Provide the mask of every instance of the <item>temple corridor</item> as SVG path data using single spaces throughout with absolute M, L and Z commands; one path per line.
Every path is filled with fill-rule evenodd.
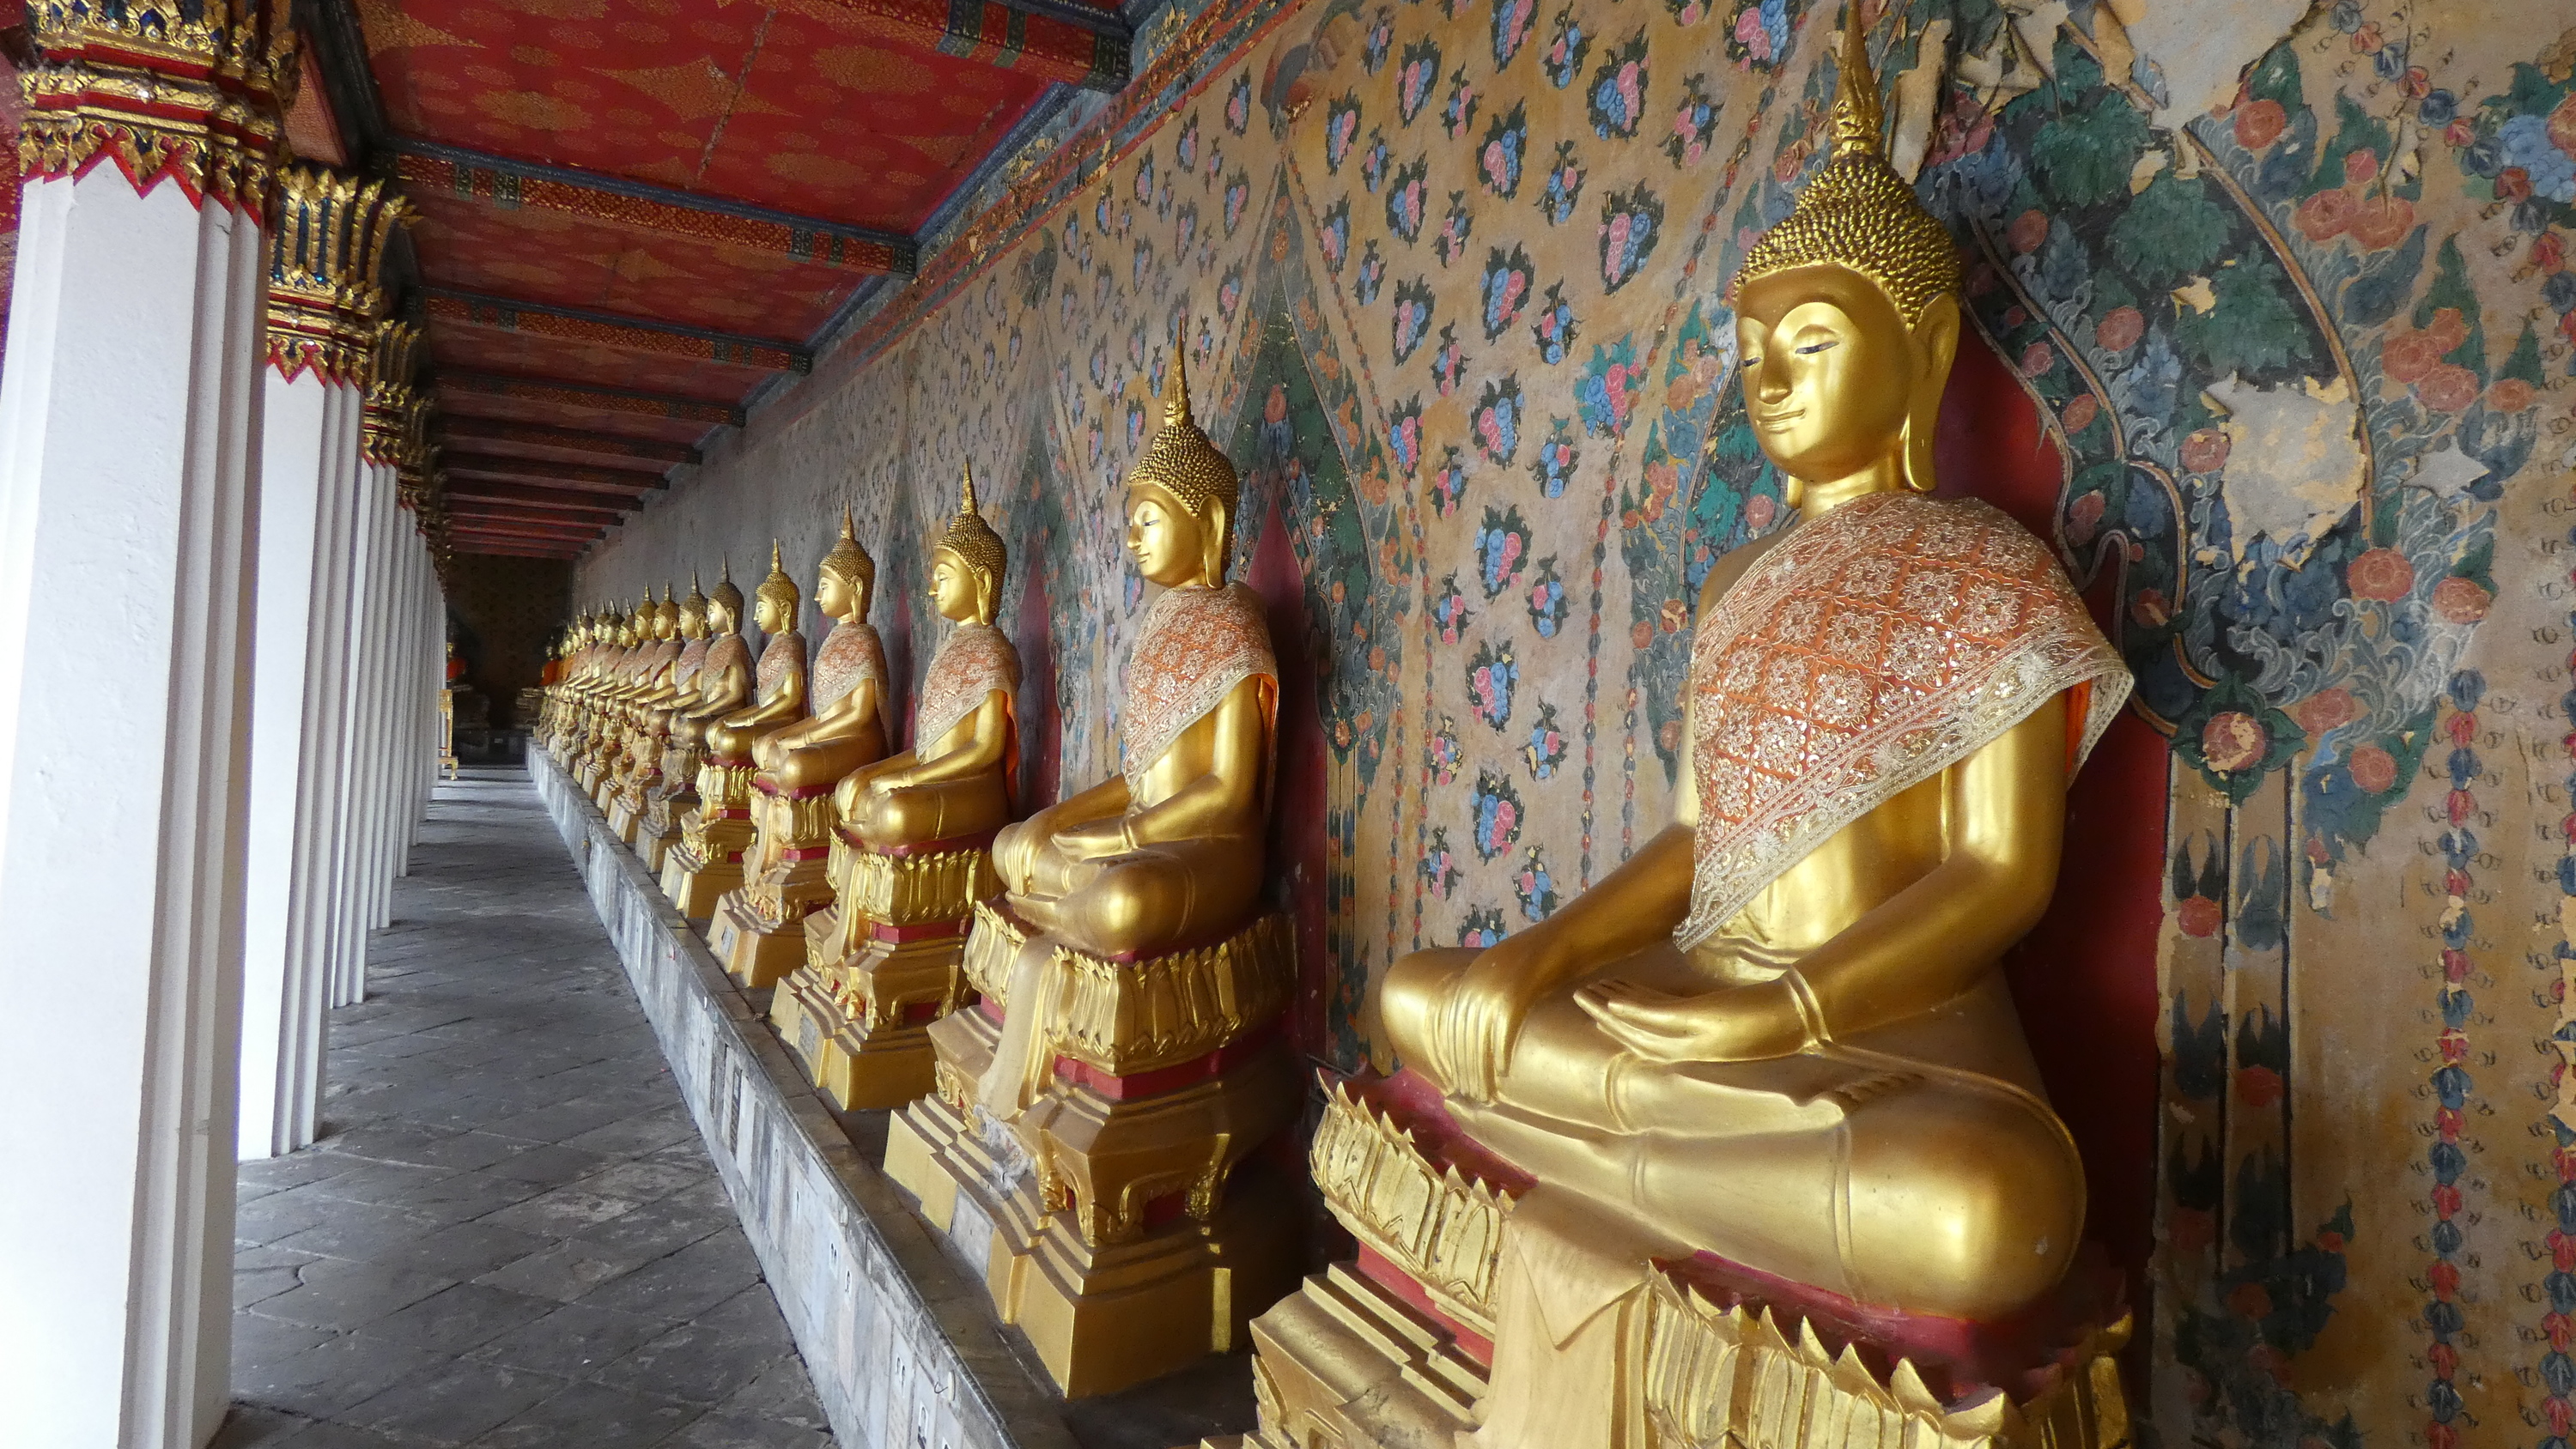
M 314 1147 L 242 1166 L 235 1285 L 233 1416 L 216 1442 L 225 1449 L 432 1445 L 820 1449 L 830 1440 L 803 1366 L 637 1002 L 524 773 L 481 770 L 437 789 L 409 876 L 395 886 L 394 923 L 371 946 L 369 999 L 330 1014 L 322 1138 Z

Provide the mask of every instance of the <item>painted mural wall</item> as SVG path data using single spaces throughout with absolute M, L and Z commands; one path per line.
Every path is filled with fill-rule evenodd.
M 2140 1299 L 2147 1415 L 2166 1444 L 2565 1444 L 2576 1395 L 2576 1087 L 2568 1084 L 2570 690 L 2576 184 L 2576 0 L 1892 0 L 1866 7 L 1900 161 L 1961 244 L 1981 343 L 1954 384 L 1944 486 L 1993 496 L 2054 543 L 2140 675 L 2137 712 L 2079 785 L 2059 908 L 2013 966 L 2036 1046 L 2093 1167 L 2096 1223 Z M 846 504 L 883 567 L 879 618 L 899 670 L 918 678 L 934 642 L 920 550 L 971 461 L 1014 554 L 1007 622 L 1019 632 L 1049 796 L 1114 769 L 1118 673 L 1142 591 L 1118 550 L 1117 482 L 1152 429 L 1163 374 L 1185 356 L 1204 423 L 1245 472 L 1243 563 L 1312 682 L 1282 728 L 1296 821 L 1280 891 L 1322 877 L 1300 1039 L 1325 1064 L 1358 1060 L 1357 1006 L 1375 975 L 1415 945 L 1487 942 L 1543 916 L 1612 867 L 1668 816 L 1691 591 L 1718 554 L 1786 520 L 1735 396 L 1727 278 L 1818 159 L 1837 11 L 1805 0 L 1314 0 L 1200 12 L 1099 124 L 1046 157 L 837 356 L 582 568 L 579 599 L 623 598 L 726 558 L 748 588 L 776 535 L 805 583 Z

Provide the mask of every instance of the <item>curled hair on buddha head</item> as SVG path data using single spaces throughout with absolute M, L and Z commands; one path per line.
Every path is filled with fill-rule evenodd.
M 1806 267 L 1832 267 L 1862 277 L 1888 300 L 1927 367 L 1910 394 L 1899 445 L 1905 486 L 1928 494 L 1936 487 L 1933 440 L 1943 390 L 1958 340 L 1958 297 L 1964 280 L 1956 249 L 1944 224 L 1928 212 L 1886 159 L 1881 138 L 1882 106 L 1855 6 L 1847 6 L 1838 57 L 1837 93 L 1829 122 L 1830 158 L 1801 188 L 1789 215 L 1756 241 L 1731 285 L 1730 299 L 1740 299 L 1744 288 L 1770 276 Z
M 771 570 L 755 590 L 755 600 L 771 603 L 785 619 L 784 630 L 794 630 L 802 595 L 794 581 L 783 568 L 781 543 L 774 539 Z
M 934 545 L 933 552 L 945 551 L 978 577 L 987 614 L 998 609 L 1007 562 L 1007 545 L 981 516 L 970 463 L 962 469 L 959 510 Z
M 1186 373 L 1187 328 L 1185 318 L 1164 390 L 1164 421 L 1126 480 L 1129 490 L 1151 489 L 1166 496 L 1199 523 L 1205 536 L 1206 566 L 1214 584 L 1225 582 L 1240 491 L 1239 477 L 1233 464 L 1208 438 L 1193 419 Z
M 730 577 L 729 558 L 722 560 L 719 583 L 709 594 L 710 604 L 721 609 L 738 632 L 743 621 L 744 597 Z
M 819 573 L 839 579 L 857 594 L 862 616 L 872 596 L 877 574 L 875 562 L 855 537 L 854 523 L 850 509 L 845 506 L 839 537 L 821 563 Z

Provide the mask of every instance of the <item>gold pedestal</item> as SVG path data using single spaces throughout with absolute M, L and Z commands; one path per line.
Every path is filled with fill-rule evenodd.
M 829 784 L 792 794 L 781 792 L 764 778 L 754 784 L 753 807 L 758 842 L 749 856 L 743 885 L 723 898 L 709 934 L 710 948 L 734 978 L 750 990 L 773 986 L 805 962 L 805 917 L 834 899 L 825 863 L 834 837 L 835 809 Z
M 1019 1008 L 1052 1010 L 1042 1043 L 1056 1070 L 1028 1107 L 1003 1122 L 976 1103 L 977 1082 L 994 1059 L 1009 963 L 1032 938 L 998 903 L 983 903 L 963 954 L 962 973 L 987 1001 L 932 1024 L 935 1094 L 900 1112 L 891 1127 L 885 1170 L 972 1259 L 980 1261 L 997 1312 L 1024 1330 L 1059 1388 L 1073 1397 L 1111 1392 L 1244 1343 L 1248 1317 L 1295 1283 L 1296 1215 L 1288 1192 L 1228 1189 L 1237 1166 L 1293 1119 L 1299 1105 L 1290 1051 L 1275 1029 L 1293 974 L 1293 938 L 1285 916 L 1266 915 L 1217 945 L 1122 963 L 1055 944 L 1051 1000 Z
M 704 761 L 703 748 L 675 748 L 665 751 L 657 782 L 643 794 L 644 804 L 632 844 L 648 870 L 658 881 L 671 849 L 680 837 L 681 826 L 687 814 L 699 804 L 694 781 Z
M 682 916 L 697 921 L 711 919 L 721 898 L 743 884 L 743 858 L 757 838 L 749 803 L 752 762 L 709 760 L 699 771 L 697 788 L 701 803 L 682 818 L 679 844 L 668 852 L 661 872 L 661 888 Z
M 984 836 L 965 842 L 940 842 L 898 855 L 876 852 L 836 834 L 829 863 L 836 901 L 805 917 L 806 964 L 784 982 L 772 1003 L 772 1023 L 803 1060 L 811 1079 L 845 1109 L 900 1107 L 932 1091 L 934 1059 L 928 1026 L 974 998 L 960 970 L 968 923 L 976 902 L 997 888 Z
M 1492 1355 L 1493 1303 L 1503 1230 L 1522 1184 L 1488 1179 L 1494 1165 L 1442 1149 L 1425 1148 L 1401 1104 L 1347 1084 L 1335 1086 L 1309 1156 L 1315 1180 L 1332 1212 L 1361 1242 L 1360 1260 L 1305 1279 L 1301 1290 L 1253 1323 L 1258 1431 L 1231 1444 L 1246 1449 L 1413 1449 L 1474 1429 Z M 2002 1376 L 2016 1391 L 1971 1387 L 1946 1400 L 1897 1346 L 1842 1333 L 1839 1351 L 1819 1332 L 1819 1317 L 1793 1304 L 1762 1305 L 1688 1262 L 1646 1269 L 1638 1289 L 1616 1307 L 1626 1378 L 1614 1386 L 1624 1421 L 1641 1424 L 1657 1449 L 1723 1449 L 1830 1444 L 1839 1449 L 2121 1449 L 2132 1441 L 2116 1356 L 2130 1334 L 2130 1320 L 2075 1328 Z

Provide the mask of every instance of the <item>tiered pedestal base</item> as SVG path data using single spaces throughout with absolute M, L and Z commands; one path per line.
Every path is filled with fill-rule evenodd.
M 1249 1315 L 1294 1285 L 1297 1226 L 1293 1193 L 1229 1180 L 1251 1151 L 1284 1128 L 1298 1109 L 1293 1065 L 1274 1027 L 1294 965 L 1285 917 L 1266 916 L 1218 945 L 1132 962 L 1109 961 L 1056 945 L 1056 971 L 1071 974 L 1046 1033 L 1056 1072 L 1029 1106 L 1004 1123 L 977 1104 L 977 1085 L 999 1046 L 1009 968 L 1030 937 L 1000 906 L 980 904 L 963 969 L 984 1000 L 933 1024 L 935 1093 L 900 1112 L 890 1125 L 886 1172 L 982 1271 L 997 1312 L 1024 1330 L 1051 1376 L 1070 1397 L 1110 1393 L 1245 1343 Z
M 667 852 L 660 876 L 661 889 L 681 915 L 693 921 L 710 920 L 723 897 L 743 884 L 745 853 L 755 844 L 757 833 L 748 805 L 753 767 L 749 761 L 710 761 L 698 772 L 699 805 L 682 818 L 679 844 Z
M 836 902 L 805 917 L 806 965 L 790 975 L 773 998 L 770 1019 L 804 1064 L 811 1079 L 845 1109 L 900 1107 L 932 1091 L 934 1058 L 928 1026 L 974 998 L 961 973 L 963 949 L 974 903 L 997 888 L 985 837 L 931 843 L 899 855 L 873 852 L 836 834 L 830 866 Z
M 1209 1449 L 1415 1449 L 1478 1428 L 1496 1329 L 1492 1308 L 1504 1226 L 1527 1182 L 1445 1127 L 1422 1134 L 1399 1093 L 1369 1084 L 1335 1087 L 1310 1152 L 1316 1183 L 1336 1217 L 1360 1240 L 1360 1259 L 1306 1279 L 1300 1291 L 1255 1321 L 1257 1432 L 1209 1444 Z M 1737 1279 L 1703 1258 L 1646 1268 L 1639 1288 L 1617 1305 L 1620 1416 L 1660 1449 L 1832 1445 L 1839 1449 L 2122 1449 L 2132 1441 L 2116 1356 L 2131 1330 L 2126 1316 L 2109 1325 L 2073 1323 L 2021 1362 L 1985 1365 L 2014 1392 L 1979 1389 L 1947 1402 L 1926 1384 L 1953 1382 L 1960 1365 L 1920 1372 L 1903 1343 L 1835 1329 L 1814 1303 L 1756 1301 Z M 1599 1383 L 1568 1388 L 1603 1393 Z
M 764 779 L 755 785 L 754 806 L 759 841 L 748 858 L 761 864 L 740 888 L 723 897 L 711 925 L 709 946 L 733 977 L 750 990 L 774 986 L 805 962 L 805 918 L 834 899 L 826 863 L 836 831 L 831 785 L 814 786 L 795 793 L 780 792 Z

